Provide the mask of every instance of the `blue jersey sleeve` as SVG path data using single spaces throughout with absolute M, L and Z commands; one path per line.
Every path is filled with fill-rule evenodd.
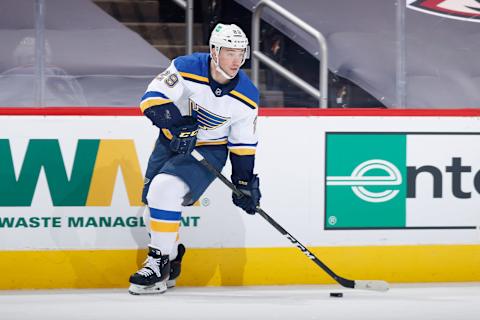
M 179 121 L 182 117 L 180 112 L 176 105 L 171 102 L 166 104 L 160 105 L 155 105 L 144 110 L 144 115 L 151 120 L 154 125 L 160 128 L 168 128 Z
M 230 152 L 230 158 L 232 166 L 232 176 L 239 180 L 250 181 L 253 176 L 254 165 L 255 161 L 255 155 L 240 155 Z

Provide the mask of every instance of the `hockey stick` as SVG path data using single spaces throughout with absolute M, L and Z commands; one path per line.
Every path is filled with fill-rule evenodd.
M 380 291 L 387 291 L 389 288 L 388 282 L 381 280 L 349 280 L 338 275 L 320 260 L 310 251 L 289 233 L 272 218 L 258 205 L 255 211 L 259 214 L 277 230 L 289 240 L 293 244 L 298 248 L 310 259 L 326 272 L 331 277 L 342 286 L 347 288 Z M 236 186 L 210 164 L 197 150 L 193 150 L 191 154 L 194 158 L 202 164 L 236 194 L 237 196 L 241 197 L 246 196 L 236 188 Z

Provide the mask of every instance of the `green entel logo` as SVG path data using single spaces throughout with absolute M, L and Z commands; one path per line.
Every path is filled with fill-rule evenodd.
M 397 134 L 327 133 L 326 157 L 325 229 L 334 229 L 388 228 L 397 227 L 405 227 L 406 221 L 406 210 L 407 188 L 406 177 L 407 173 L 406 160 L 406 134 Z
M 16 177 L 14 164 L 9 139 L 0 139 L 0 206 L 30 206 L 34 195 L 41 169 L 45 174 L 53 205 L 58 206 L 110 206 L 119 169 L 121 170 L 130 206 L 142 206 L 141 195 L 143 180 L 139 162 L 133 140 L 80 139 L 77 143 L 72 170 L 69 178 L 67 175 L 63 158 L 58 139 L 31 139 L 28 144 L 23 161 L 20 168 L 18 178 Z

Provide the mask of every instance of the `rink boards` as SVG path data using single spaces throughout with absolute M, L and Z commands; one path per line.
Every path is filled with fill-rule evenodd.
M 261 178 L 262 208 L 328 265 L 344 277 L 359 279 L 382 279 L 395 282 L 449 281 L 480 281 L 480 114 L 479 110 L 423 111 L 262 110 L 257 126 L 260 138 L 257 154 L 256 171 Z M 5 276 L 0 279 L 1 289 L 47 288 L 125 287 L 128 277 L 144 259 L 148 239 L 142 219 L 143 208 L 139 199 L 148 158 L 158 131 L 145 119 L 132 112 L 117 117 L 113 111 L 104 111 L 87 115 L 5 115 L 0 117 L 0 245 L 0 270 Z M 247 216 L 231 204 L 231 193 L 217 180 L 193 207 L 187 208 L 183 214 L 180 235 L 188 249 L 180 285 L 233 285 L 334 283 L 260 216 Z M 223 173 L 229 178 L 230 167 L 228 163 Z M 36 273 L 29 272 L 33 264 Z

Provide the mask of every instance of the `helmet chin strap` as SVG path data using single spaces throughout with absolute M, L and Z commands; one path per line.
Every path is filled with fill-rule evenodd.
M 232 79 L 237 75 L 235 74 L 234 76 L 230 76 L 220 67 L 219 63 L 212 58 L 212 59 L 214 62 L 216 70 L 224 77 L 227 79 L 231 80 Z M 217 58 L 218 60 L 218 56 L 217 54 Z
M 220 49 L 216 48 L 215 48 L 217 59 L 218 61 L 215 60 L 213 56 L 212 59 L 215 65 L 217 71 L 224 77 L 229 80 L 233 79 L 237 74 L 240 71 L 238 70 L 233 76 L 229 76 L 220 66 L 219 61 L 219 57 Z M 243 63 L 242 64 L 243 66 Z

